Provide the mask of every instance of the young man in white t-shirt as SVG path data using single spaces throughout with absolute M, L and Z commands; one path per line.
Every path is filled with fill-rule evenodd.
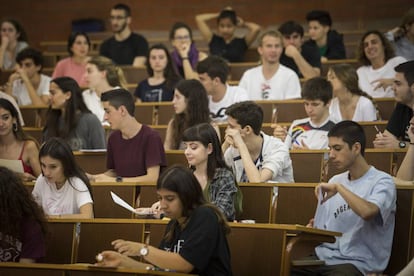
M 273 135 L 285 142 L 286 146 L 291 149 L 326 149 L 328 146 L 328 140 L 327 136 L 328 132 L 336 123 L 330 120 L 329 112 L 329 108 L 333 93 L 331 83 L 324 78 L 320 77 L 316 77 L 308 80 L 304 85 L 302 91 L 302 97 L 304 100 L 304 105 L 308 118 L 294 120 L 291 125 L 288 132 L 286 128 L 276 124 L 272 125 L 274 129 Z
M 342 236 L 336 237 L 335 243 L 323 243 L 315 248 L 316 258 L 324 261 L 325 265 L 305 268 L 293 268 L 290 275 L 381 275 L 387 266 L 391 253 L 395 221 L 396 203 L 396 190 L 392 177 L 388 174 L 378 170 L 368 164 L 364 157 L 366 139 L 363 128 L 357 123 L 352 121 L 342 121 L 333 127 L 328 134 L 330 150 L 329 154 L 330 162 L 339 170 L 344 172 L 334 176 L 326 183 L 320 183 L 315 189 L 318 200 L 315 216 L 310 222 L 308 226 L 320 229 L 341 232 Z
M 283 65 L 279 62 L 283 49 L 283 37 L 279 31 L 274 30 L 270 30 L 263 33 L 259 39 L 259 44 L 258 51 L 261 57 L 262 65 L 253 68 L 246 71 L 243 75 L 240 81 L 239 86 L 245 89 L 248 93 L 250 100 L 278 100 L 300 98 L 301 94 L 301 88 L 299 79 L 297 75 L 294 71 Z
M 229 72 L 229 67 L 226 61 L 220 57 L 212 55 L 197 64 L 197 71 L 200 82 L 202 83 L 207 92 L 209 99 L 209 105 L 210 115 L 213 121 L 218 122 L 226 122 L 228 116 L 225 114 L 226 108 L 234 103 L 249 100 L 246 90 L 240 87 L 234 86 L 230 86 L 226 83 Z
M 228 118 L 228 126 L 225 132 L 224 142 L 222 146 L 225 161 L 232 169 L 238 182 L 250 182 L 254 183 L 265 182 L 274 182 L 289 183 L 294 182 L 292 164 L 288 149 L 283 142 L 276 138 L 265 134 L 261 130 L 263 118 L 263 111 L 260 106 L 251 101 L 246 101 L 233 104 L 226 111 Z
M 19 106 L 30 105 L 49 105 L 49 86 L 51 79 L 50 77 L 40 73 L 43 65 L 43 58 L 41 52 L 32 48 L 27 48 L 18 53 L 16 58 L 17 66 L 15 72 L 11 74 L 7 83 L 6 86 L 5 92 L 15 98 Z

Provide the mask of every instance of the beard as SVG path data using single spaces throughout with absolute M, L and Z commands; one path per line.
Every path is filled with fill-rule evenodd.
M 127 22 L 124 22 L 122 25 L 121 24 L 119 29 L 114 31 L 114 33 L 117 33 L 118 34 L 123 32 L 127 27 Z

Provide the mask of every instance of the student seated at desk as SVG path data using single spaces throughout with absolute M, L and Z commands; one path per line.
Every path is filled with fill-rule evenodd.
M 332 98 L 332 86 L 325 78 L 319 77 L 308 79 L 305 83 L 302 90 L 302 97 L 304 100 L 305 111 L 309 117 L 307 118 L 293 121 L 288 131 L 283 127 L 279 125 L 271 125 L 274 129 L 273 135 L 285 142 L 286 146 L 290 149 L 326 149 L 328 146 L 327 132 L 336 124 L 330 119 L 329 112 L 329 108 Z
M 189 128 L 183 132 L 183 141 L 185 148 L 184 152 L 189 165 L 201 186 L 206 199 L 220 209 L 229 221 L 234 221 L 236 213 L 240 213 L 242 208 L 242 195 L 232 172 L 225 163 L 222 152 L 220 142 L 214 128 L 209 123 L 202 123 Z M 157 215 L 160 213 L 159 204 L 155 203 L 151 208 L 152 213 Z
M 46 237 L 46 223 L 44 215 L 41 209 L 36 203 L 21 180 L 15 173 L 4 167 L 0 167 L 0 211 L 1 215 L 0 232 L 0 262 L 35 262 L 41 260 L 46 254 L 45 235 Z
M 107 156 L 107 172 L 95 175 L 88 175 L 92 180 L 98 182 L 155 182 L 158 178 L 161 169 L 166 166 L 166 162 L 165 153 L 159 133 L 147 126 L 140 123 L 135 119 L 134 114 L 135 106 L 133 97 L 130 92 L 123 89 L 117 89 L 104 93 L 101 98 L 105 112 L 105 120 L 108 121 L 113 131 L 108 139 Z
M 284 183 L 294 182 L 292 164 L 288 149 L 284 143 L 279 139 L 265 134 L 261 130 L 263 119 L 263 111 L 260 106 L 251 101 L 246 101 L 231 105 L 226 111 L 228 118 L 228 126 L 225 132 L 225 139 L 222 147 L 227 165 L 231 167 L 235 175 L 238 182 L 251 182 L 255 183 L 271 181 L 276 182 L 286 182 Z
M 94 218 L 93 212 L 92 189 L 85 173 L 76 163 L 72 152 L 68 144 L 60 138 L 51 138 L 41 146 L 39 153 L 39 158 L 42 170 L 42 174 L 37 179 L 32 193 L 34 198 L 48 216 L 50 218 Z
M 222 213 L 213 205 L 206 203 L 201 187 L 191 170 L 181 166 L 173 166 L 166 170 L 157 181 L 157 192 L 160 199 L 160 206 L 165 215 L 171 219 L 167 226 L 165 234 L 158 249 L 141 243 L 118 239 L 111 243 L 116 251 L 104 251 L 97 256 L 98 266 L 139 268 L 156 267 L 186 273 L 191 273 L 201 275 L 232 275 L 231 268 L 229 247 L 227 242 L 226 235 L 230 230 Z M 150 264 L 140 262 L 133 260 L 128 256 L 140 256 Z
M 339 169 L 346 171 L 331 178 L 328 183 L 321 183 L 314 189 L 319 201 L 315 216 L 310 222 L 309 226 L 326 230 L 341 232 L 342 236 L 336 238 L 336 243 L 325 243 L 315 248 L 316 258 L 325 261 L 325 265 L 309 268 L 294 268 L 291 275 L 361 275 L 382 273 L 387 266 L 390 257 L 394 230 L 396 206 L 396 189 L 391 176 L 384 172 L 378 170 L 368 164 L 364 157 L 366 140 L 363 128 L 358 123 L 351 121 L 342 121 L 333 127 L 328 134 L 330 150 L 329 157 L 333 165 Z
M 31 181 L 36 179 L 36 178 L 41 172 L 40 166 L 38 158 L 39 146 L 35 139 L 27 135 L 23 130 L 16 107 L 8 100 L 0 98 L 0 120 L 1 124 L 0 137 L 0 159 L 13 160 L 20 160 L 23 168 L 23 173 L 19 174 L 23 181 Z

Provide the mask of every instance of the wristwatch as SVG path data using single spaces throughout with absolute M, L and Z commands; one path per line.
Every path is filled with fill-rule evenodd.
M 115 180 L 117 181 L 115 182 L 122 182 L 123 180 L 122 176 L 116 176 Z
M 149 251 L 148 247 L 146 246 L 148 245 L 144 245 L 140 250 L 140 256 L 144 257 L 148 255 Z
M 406 142 L 404 141 L 400 141 L 399 144 L 399 148 L 405 148 L 406 146 Z

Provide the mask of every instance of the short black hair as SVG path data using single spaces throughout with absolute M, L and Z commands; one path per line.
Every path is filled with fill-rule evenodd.
M 131 16 L 131 10 L 129 6 L 125 4 L 121 3 L 119 3 L 115 5 L 111 8 L 117 10 L 122 10 L 124 11 L 126 16 L 129 17 Z
M 19 52 L 16 57 L 16 62 L 20 65 L 22 61 L 26 59 L 32 59 L 34 64 L 37 66 L 39 66 L 42 68 L 38 71 L 40 72 L 43 67 L 43 57 L 41 52 L 33 48 L 30 48 L 28 47 Z
M 407 81 L 409 86 L 413 85 L 414 83 L 414 60 L 412 60 L 400 64 L 394 68 L 395 71 L 401 73 L 403 73 L 405 78 Z
M 366 144 L 366 138 L 364 130 L 361 125 L 356 122 L 348 120 L 346 120 L 338 123 L 330 129 L 328 133 L 328 137 L 334 137 L 341 138 L 349 146 L 350 150 L 354 144 L 358 142 L 361 146 L 361 155 L 364 156 Z
M 237 25 L 237 16 L 235 11 L 230 9 L 226 9 L 222 10 L 217 18 L 217 23 L 221 22 L 219 21 L 226 18 L 230 19 L 230 21 L 234 24 L 232 25 Z
M 110 105 L 116 108 L 117 109 L 121 106 L 125 106 L 125 107 L 130 115 L 133 116 L 135 115 L 135 105 L 133 97 L 130 92 L 124 89 L 120 88 L 118 89 L 111 90 L 107 92 L 106 92 L 101 95 L 101 101 L 104 102 L 108 101 Z
M 296 22 L 291 20 L 292 21 L 287 21 L 280 25 L 278 29 L 279 31 L 283 36 L 290 35 L 296 32 L 297 33 L 298 33 L 302 38 L 304 34 L 304 30 L 303 28 L 300 24 Z
M 206 73 L 207 73 L 210 78 L 213 78 L 218 77 L 222 83 L 226 83 L 228 75 L 229 75 L 229 66 L 226 60 L 218 56 L 212 55 L 211 55 L 206 58 L 198 63 L 197 68 L 197 73 L 201 74 Z
M 306 18 L 307 21 L 317 21 L 322 25 L 331 27 L 332 25 L 332 20 L 330 15 L 328 11 L 320 10 L 314 10 L 307 13 Z
M 227 108 L 225 113 L 236 120 L 239 125 L 243 128 L 248 125 L 251 127 L 256 135 L 259 135 L 260 133 L 263 121 L 263 110 L 259 105 L 252 101 L 244 101 L 233 104 Z
M 306 100 L 321 100 L 325 105 L 332 99 L 333 95 L 333 90 L 332 85 L 326 78 L 320 77 L 315 77 L 306 81 L 303 86 L 302 90 L 301 97 Z

